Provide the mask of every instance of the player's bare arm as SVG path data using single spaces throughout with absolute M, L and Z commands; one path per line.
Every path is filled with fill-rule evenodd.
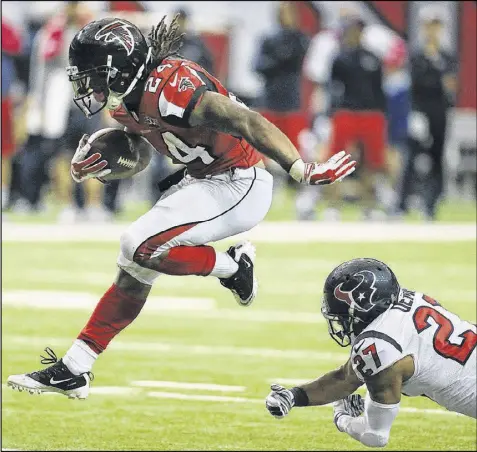
M 372 400 L 379 403 L 386 404 L 395 404 L 400 402 L 401 398 L 401 390 L 403 382 L 410 378 L 414 372 L 414 362 L 412 356 L 407 356 L 398 361 L 390 367 L 382 371 L 375 375 L 368 377 L 365 376 L 365 383 Z
M 238 103 L 220 94 L 209 91 L 204 93 L 203 97 L 190 116 L 189 122 L 191 126 L 204 126 L 220 132 L 242 137 L 263 154 L 273 159 L 288 171 L 295 162 L 300 159 L 300 155 L 289 139 L 280 130 L 258 113 L 245 107 Z
M 309 406 L 323 405 L 348 396 L 356 391 L 363 383 L 357 378 L 355 373 L 352 368 L 350 359 L 344 365 L 337 369 L 326 374 L 311 382 L 297 387 L 306 393 Z
M 324 405 L 344 398 L 356 391 L 363 383 L 357 378 L 355 373 L 352 368 L 350 359 L 344 365 L 308 383 L 292 388 L 289 390 L 277 384 L 272 384 L 270 393 L 266 399 L 266 406 L 270 413 L 277 418 L 282 418 L 289 412 L 292 407 L 298 407 Z
M 328 184 L 341 180 L 354 171 L 356 162 L 351 160 L 351 156 L 342 151 L 323 164 L 303 162 L 297 150 L 288 138 L 275 126 L 258 113 L 253 111 L 223 95 L 206 90 L 200 101 L 191 114 L 189 121 L 190 126 L 201 126 L 232 135 L 242 137 L 263 154 L 279 163 L 296 181 L 311 184 Z
M 414 362 L 411 356 L 406 356 L 389 367 L 376 374 L 363 377 L 368 391 L 366 403 L 361 403 L 359 411 L 351 412 L 349 397 L 334 403 L 334 421 L 339 431 L 346 433 L 363 444 L 370 447 L 384 447 L 388 442 L 393 422 L 398 413 L 401 396 L 402 383 L 412 376 L 414 372 Z

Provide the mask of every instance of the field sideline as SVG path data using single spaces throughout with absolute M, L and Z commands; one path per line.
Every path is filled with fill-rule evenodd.
M 59 396 L 32 396 L 4 388 L 8 375 L 40 369 L 39 356 L 48 345 L 61 357 L 86 321 L 101 294 L 110 286 L 115 276 L 119 237 L 128 224 L 94 225 L 94 230 L 85 227 L 2 223 L 2 448 L 23 450 L 370 450 L 335 429 L 330 406 L 294 410 L 281 422 L 268 415 L 263 403 L 272 381 L 288 386 L 311 380 L 343 363 L 349 354 L 330 339 L 319 309 L 323 280 L 334 266 L 353 257 L 368 256 L 383 260 L 392 267 L 404 287 L 424 291 L 466 320 L 476 321 L 476 233 L 474 224 L 451 224 L 275 223 L 265 222 L 242 236 L 256 242 L 259 295 L 251 308 L 240 308 L 214 278 L 161 276 L 152 289 L 150 299 L 136 321 L 116 338 L 95 365 L 91 395 L 85 402 L 71 401 Z M 476 421 L 445 410 L 427 399 L 404 397 L 386 450 L 476 450 Z M 221 250 L 240 237 L 234 237 L 216 245 Z
M 336 242 L 353 242 L 408 241 L 412 242 L 457 241 L 476 240 L 477 235 L 475 224 L 464 223 L 404 224 L 351 222 L 341 223 L 297 222 L 262 222 L 251 230 L 228 239 L 227 241 L 245 238 L 254 241 L 268 243 L 276 243 Z M 66 241 L 93 242 L 113 242 L 118 241 L 122 232 L 128 227 L 128 223 L 99 224 L 95 225 L 94 232 L 83 225 L 39 224 L 24 224 L 2 223 L 2 240 L 9 242 L 47 241 L 56 242 Z

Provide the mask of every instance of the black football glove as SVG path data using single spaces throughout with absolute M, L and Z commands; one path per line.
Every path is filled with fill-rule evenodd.
M 295 403 L 294 397 L 291 391 L 278 384 L 271 384 L 271 391 L 266 399 L 266 408 L 275 418 L 280 419 L 287 415 Z

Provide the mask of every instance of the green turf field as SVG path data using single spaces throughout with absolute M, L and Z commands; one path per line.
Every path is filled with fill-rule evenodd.
M 404 243 L 365 244 L 323 243 L 297 244 L 257 244 L 257 268 L 260 284 L 259 297 L 250 308 L 240 308 L 214 278 L 184 277 L 161 277 L 150 295 L 169 299 L 153 298 L 136 321 L 116 339 L 108 350 L 96 363 L 93 391 L 87 401 L 73 401 L 61 396 L 34 396 L 2 388 L 2 447 L 25 450 L 360 450 L 366 448 L 335 429 L 331 407 L 294 409 L 286 419 L 279 421 L 269 415 L 263 404 L 272 380 L 290 385 L 294 381 L 312 379 L 346 361 L 347 349 L 341 349 L 329 337 L 319 314 L 320 291 L 325 277 L 334 266 L 344 260 L 364 255 L 384 260 L 392 266 L 405 287 L 424 291 L 464 318 L 476 321 L 476 268 L 475 242 L 418 244 Z M 89 317 L 90 308 L 81 304 L 85 299 L 94 300 L 108 288 L 114 276 L 117 245 L 85 243 L 22 243 L 8 242 L 3 244 L 2 384 L 12 374 L 40 369 L 39 356 L 45 346 L 51 346 L 61 357 Z M 403 398 L 401 412 L 395 422 L 387 450 L 476 450 L 476 421 L 450 414 L 425 398 Z M 199 383 L 225 386 L 200 388 Z M 183 388 L 177 383 L 195 383 Z M 159 309 L 176 304 L 176 309 Z

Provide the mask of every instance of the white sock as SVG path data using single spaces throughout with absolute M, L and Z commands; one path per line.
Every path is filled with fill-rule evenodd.
M 216 262 L 214 267 L 210 275 L 220 278 L 228 278 L 235 274 L 238 270 L 238 263 L 234 261 L 232 257 L 228 254 L 224 252 L 216 252 Z
M 93 365 L 98 356 L 84 341 L 76 339 L 63 358 L 63 362 L 72 373 L 76 375 L 91 371 Z

